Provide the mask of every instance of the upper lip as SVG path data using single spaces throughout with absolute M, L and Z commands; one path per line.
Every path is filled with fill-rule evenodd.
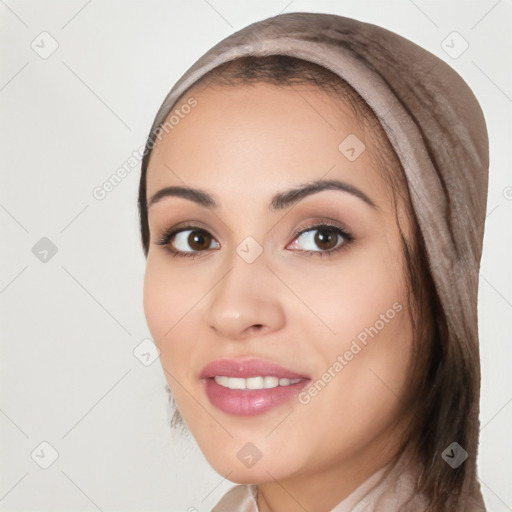
M 203 368 L 200 374 L 200 378 L 211 378 L 217 376 L 221 376 L 245 378 L 260 376 L 271 376 L 279 378 L 297 379 L 298 378 L 310 378 L 286 368 L 271 361 L 253 358 L 246 359 L 220 359 L 212 361 Z

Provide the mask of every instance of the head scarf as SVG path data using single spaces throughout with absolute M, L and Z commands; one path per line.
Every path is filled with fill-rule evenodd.
M 475 501 L 483 503 L 476 477 L 476 454 L 478 445 L 480 369 L 478 343 L 477 308 L 478 277 L 486 212 L 488 177 L 488 143 L 486 127 L 481 108 L 467 84 L 448 64 L 417 45 L 394 33 L 374 25 L 335 15 L 316 13 L 287 13 L 254 23 L 224 39 L 204 54 L 178 81 L 163 102 L 151 130 L 151 135 L 162 125 L 180 96 L 209 71 L 223 63 L 245 56 L 287 55 L 315 63 L 337 74 L 352 86 L 374 111 L 404 169 L 411 200 L 425 245 L 431 275 L 447 321 L 448 335 L 457 340 L 471 379 L 467 384 L 473 391 L 473 406 L 467 419 L 469 423 L 468 458 L 465 463 L 469 467 L 464 488 L 473 494 Z M 154 137 L 149 135 L 147 150 Z M 471 510 L 465 507 L 450 510 Z

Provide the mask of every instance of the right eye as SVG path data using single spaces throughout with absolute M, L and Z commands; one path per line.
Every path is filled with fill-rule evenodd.
M 192 226 L 188 226 L 175 230 L 168 230 L 156 244 L 164 246 L 175 256 L 184 257 L 195 257 L 198 252 L 204 252 L 209 249 L 216 249 L 220 248 L 220 244 L 204 229 Z

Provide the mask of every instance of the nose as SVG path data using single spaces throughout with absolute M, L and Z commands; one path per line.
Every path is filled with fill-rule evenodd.
M 267 267 L 265 259 L 262 255 L 255 262 L 248 263 L 235 253 L 230 261 L 231 265 L 229 270 L 208 295 L 209 299 L 206 320 L 219 337 L 232 340 L 242 340 L 255 334 L 266 334 L 281 329 L 285 323 L 284 307 L 282 301 L 283 291 L 279 281 Z

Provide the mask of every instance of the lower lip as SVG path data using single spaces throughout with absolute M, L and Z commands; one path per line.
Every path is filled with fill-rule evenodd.
M 235 415 L 246 416 L 252 416 L 263 413 L 288 401 L 297 396 L 302 388 L 309 382 L 309 378 L 297 383 L 286 386 L 279 386 L 272 388 L 253 390 L 233 390 L 217 384 L 213 378 L 209 378 L 205 380 L 205 391 L 211 403 L 216 407 L 226 413 Z

